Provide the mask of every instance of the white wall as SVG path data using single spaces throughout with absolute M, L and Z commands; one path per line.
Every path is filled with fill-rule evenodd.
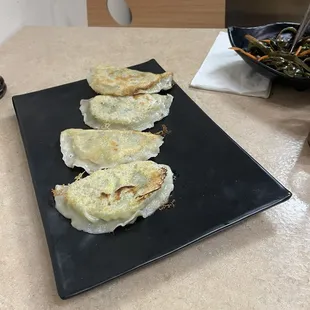
M 24 25 L 41 25 L 48 26 L 46 25 L 67 26 L 87 26 L 87 17 L 86 0 L 0 0 L 0 43 L 13 34 Z

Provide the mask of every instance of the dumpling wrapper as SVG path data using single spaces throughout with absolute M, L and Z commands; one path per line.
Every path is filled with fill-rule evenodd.
M 104 170 L 99 170 L 84 178 L 67 185 L 57 185 L 53 191 L 56 209 L 65 217 L 71 220 L 71 225 L 75 228 L 93 234 L 98 234 L 112 232 L 119 226 L 124 226 L 135 221 L 138 216 L 147 217 L 153 214 L 158 208 L 167 203 L 170 195 L 174 187 L 173 182 L 173 174 L 169 166 L 161 165 L 151 161 L 139 161 Z
M 85 124 L 92 128 L 101 129 L 128 129 L 141 131 L 153 127 L 155 122 L 160 120 L 167 116 L 173 100 L 173 96 L 169 95 L 147 94 L 142 95 L 122 97 L 104 96 L 97 96 L 88 100 L 82 100 L 80 108 Z
M 96 92 L 102 95 L 123 96 L 130 96 L 138 94 L 151 93 L 157 93 L 163 90 L 171 89 L 173 85 L 173 73 L 167 72 L 160 74 L 139 71 L 126 68 L 121 68 L 110 66 L 99 65 L 91 69 L 90 73 L 87 79 L 89 86 Z
M 100 169 L 113 167 L 117 165 L 136 161 L 147 160 L 158 155 L 160 146 L 163 144 L 163 137 L 155 134 L 144 132 L 121 130 L 98 130 L 68 129 L 61 132 L 60 139 L 60 143 L 61 151 L 63 155 L 63 159 L 66 165 L 71 168 L 75 167 L 82 167 L 88 174 Z

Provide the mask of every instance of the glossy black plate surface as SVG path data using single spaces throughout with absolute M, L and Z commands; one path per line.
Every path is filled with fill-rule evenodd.
M 228 28 L 228 35 L 232 46 L 241 48 L 246 50 L 249 42 L 245 39 L 245 35 L 249 34 L 256 38 L 260 40 L 273 38 L 283 29 L 292 26 L 296 28 L 300 25 L 296 23 L 287 22 L 285 23 L 280 22 L 276 23 L 254 27 L 235 27 L 233 26 Z M 298 90 L 302 90 L 306 89 L 310 87 L 310 78 L 290 77 L 264 64 L 253 59 L 238 51 L 237 52 L 243 59 L 247 63 L 256 71 L 270 79 L 275 80 L 283 84 L 292 86 Z M 306 33 L 305 36 L 310 34 L 310 33 Z
M 232 140 L 176 85 L 169 92 L 175 97 L 169 116 L 157 124 L 151 131 L 161 130 L 161 124 L 166 124 L 171 133 L 167 135 L 156 162 L 170 165 L 176 176 L 175 189 L 171 198 L 175 200 L 175 207 L 158 212 L 146 219 L 139 219 L 136 223 L 125 228 L 119 228 L 112 234 L 92 235 L 78 231 L 71 227 L 70 222 L 55 210 L 51 190 L 57 184 L 71 183 L 81 170 L 67 168 L 62 161 L 62 157 L 59 147 L 59 133 L 66 128 L 85 128 L 79 109 L 79 100 L 95 96 L 85 80 L 76 82 L 15 97 L 13 101 L 25 148 L 52 261 L 58 291 L 61 298 L 67 298 L 96 286 L 164 256 L 204 237 L 228 227 L 245 218 L 279 203 L 289 198 L 291 194 L 262 168 Z M 142 71 L 164 72 L 154 59 L 133 67 Z

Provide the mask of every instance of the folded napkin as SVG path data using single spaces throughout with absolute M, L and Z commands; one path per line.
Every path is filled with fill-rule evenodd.
M 257 73 L 234 51 L 230 49 L 231 45 L 228 36 L 227 32 L 220 32 L 214 44 L 199 70 L 192 81 L 191 86 L 198 88 L 215 91 L 234 93 L 241 95 L 268 98 L 270 94 L 271 86 L 271 81 L 265 77 Z

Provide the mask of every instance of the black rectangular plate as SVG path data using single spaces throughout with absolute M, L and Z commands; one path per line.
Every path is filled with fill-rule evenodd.
M 176 85 L 168 92 L 175 97 L 169 116 L 156 124 L 152 131 L 157 132 L 164 123 L 172 133 L 166 135 L 160 154 L 153 160 L 170 166 L 176 175 L 175 186 L 171 199 L 175 199 L 175 207 L 156 212 L 151 217 L 141 220 L 125 228 L 119 228 L 112 234 L 93 235 L 78 231 L 70 226 L 70 222 L 56 211 L 51 192 L 55 185 L 71 183 L 81 170 L 67 168 L 63 162 L 59 144 L 59 136 L 61 131 L 67 128 L 87 128 L 84 124 L 79 109 L 80 99 L 92 98 L 95 94 L 85 80 L 40 91 L 12 97 L 21 132 L 52 261 L 58 292 L 61 298 L 67 298 L 87 290 L 173 252 L 193 242 L 230 226 L 241 220 L 290 198 L 291 194 L 239 146 L 221 129 Z M 132 67 L 139 70 L 160 73 L 164 71 L 154 59 L 148 62 Z

